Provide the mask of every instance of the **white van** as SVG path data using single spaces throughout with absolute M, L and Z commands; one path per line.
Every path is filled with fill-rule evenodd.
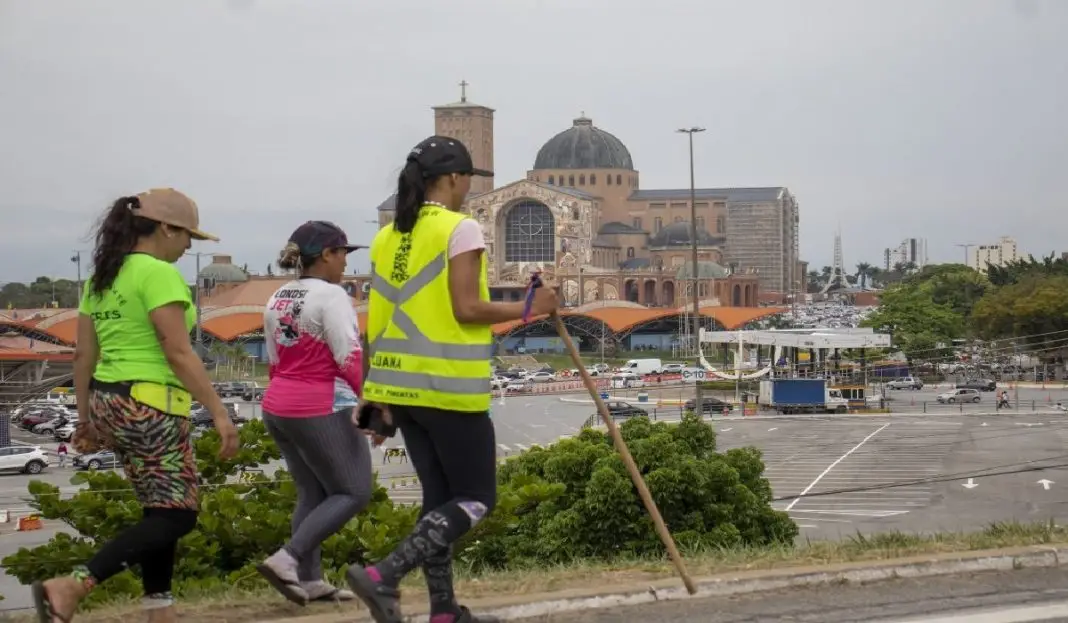
M 629 360 L 620 368 L 620 372 L 630 372 L 642 376 L 660 371 L 662 364 L 661 359 L 636 359 Z

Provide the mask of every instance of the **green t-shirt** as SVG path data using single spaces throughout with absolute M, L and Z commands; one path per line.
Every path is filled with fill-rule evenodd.
M 132 253 L 127 256 L 112 286 L 101 297 L 91 292 L 91 278 L 87 283 L 78 311 L 92 318 L 100 350 L 100 356 L 93 377 L 104 382 L 146 381 L 178 387 L 183 387 L 168 363 L 149 315 L 151 311 L 168 304 L 179 303 L 184 305 L 187 328 L 192 329 L 196 322 L 196 310 L 192 302 L 190 290 L 176 266 L 142 253 Z

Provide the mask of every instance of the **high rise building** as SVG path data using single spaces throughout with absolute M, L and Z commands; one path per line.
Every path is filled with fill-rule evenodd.
M 1014 238 L 1006 236 L 1001 236 L 997 243 L 988 245 L 978 245 L 968 249 L 968 266 L 980 272 L 985 272 L 988 266 L 1003 266 L 1019 258 L 1017 244 Z
M 917 269 L 921 269 L 928 263 L 927 248 L 927 239 L 909 238 L 904 240 L 896 247 L 885 249 L 883 255 L 884 270 L 892 270 L 897 264 L 914 264 Z

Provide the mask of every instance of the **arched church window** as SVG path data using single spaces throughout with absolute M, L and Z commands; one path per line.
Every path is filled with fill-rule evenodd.
M 581 186 L 585 186 L 586 180 L 585 176 L 584 174 L 580 174 L 579 179 L 579 185 Z
M 569 175 L 568 180 L 568 187 L 574 188 L 575 186 L 575 179 L 574 175 Z
M 635 256 L 635 251 L 634 247 L 628 247 L 627 250 L 626 254 L 628 259 L 634 258 Z
M 505 221 L 505 262 L 555 262 L 555 225 L 552 213 L 544 204 L 530 200 L 519 202 L 510 208 Z
M 548 184 L 550 185 L 555 185 L 554 176 L 550 175 L 548 178 Z
M 596 175 L 591 173 L 590 178 L 590 185 L 596 185 Z
M 607 178 L 607 185 L 612 185 L 612 177 L 610 174 L 606 176 Z
M 621 174 L 617 174 L 616 177 L 616 184 L 618 185 L 622 185 L 622 178 Z
M 725 233 L 725 218 L 722 216 L 718 216 L 716 222 L 716 233 L 721 234 Z

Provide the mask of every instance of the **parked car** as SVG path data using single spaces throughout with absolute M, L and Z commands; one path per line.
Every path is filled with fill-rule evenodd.
M 885 384 L 886 389 L 893 390 L 918 390 L 922 389 L 924 385 L 922 381 L 918 378 L 912 376 L 891 380 Z
M 551 372 L 547 371 L 538 371 L 527 376 L 527 379 L 536 383 L 544 383 L 556 381 L 555 375 Z
M 733 411 L 734 405 L 714 397 L 706 396 L 702 396 L 702 413 L 709 413 L 718 414 L 722 413 L 725 407 L 728 411 Z M 684 405 L 684 411 L 696 410 L 696 399 L 689 399 Z
M 58 442 L 63 441 L 70 441 L 75 430 L 75 426 L 71 421 L 63 426 L 56 429 L 53 434 L 53 438 Z
M 8 446 L 0 449 L 0 471 L 9 472 L 16 472 L 36 475 L 41 473 L 49 464 L 49 459 L 40 446 Z
M 53 435 L 56 430 L 66 425 L 72 421 L 74 417 L 67 415 L 63 415 L 33 427 L 32 432 L 36 434 L 49 435 L 49 436 Z
M 996 391 L 996 383 L 994 380 L 984 379 L 972 379 L 956 384 L 956 389 L 974 389 L 980 391 Z
M 637 416 L 647 416 L 649 412 L 639 407 L 635 406 L 623 401 L 611 401 L 606 403 L 609 413 L 613 419 L 626 418 Z
M 96 470 L 104 468 L 110 469 L 119 467 L 121 463 L 120 457 L 115 452 L 108 450 L 98 452 L 80 455 L 74 457 L 72 464 L 75 469 L 86 470 Z
M 982 398 L 978 389 L 970 388 L 958 388 L 938 395 L 936 399 L 939 403 L 948 404 L 969 402 L 974 403 L 979 403 Z

